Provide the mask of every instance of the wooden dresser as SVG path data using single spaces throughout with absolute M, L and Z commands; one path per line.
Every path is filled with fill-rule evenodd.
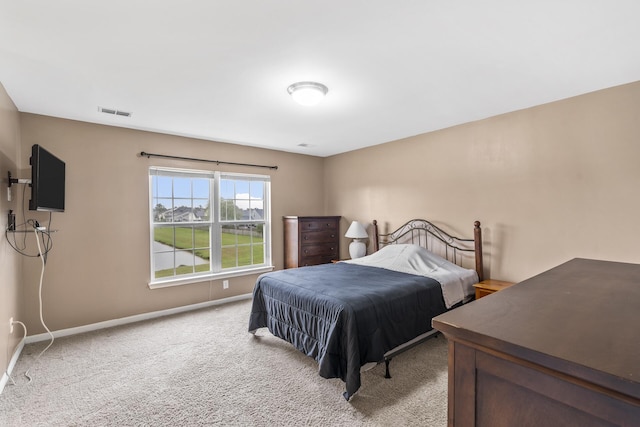
M 340 229 L 339 231 L 340 216 L 283 216 L 284 226 L 284 268 L 293 268 L 328 263 L 339 257 Z
M 617 426 L 640 426 L 640 265 L 581 259 L 575 259 L 539 275 L 434 318 L 433 326 L 445 334 L 449 341 L 448 422 L 450 426 Z

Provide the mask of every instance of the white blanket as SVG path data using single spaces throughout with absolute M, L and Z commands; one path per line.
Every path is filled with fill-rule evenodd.
M 478 283 L 478 276 L 474 270 L 461 267 L 417 245 L 407 244 L 393 244 L 384 247 L 377 252 L 361 258 L 350 260 L 343 262 L 370 266 L 432 278 L 440 283 L 442 290 L 446 307 L 450 308 L 461 301 L 466 301 L 474 292 L 473 284 Z

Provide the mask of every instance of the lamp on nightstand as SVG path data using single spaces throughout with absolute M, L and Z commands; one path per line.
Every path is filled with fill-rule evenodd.
M 366 239 L 368 235 L 364 227 L 357 221 L 353 221 L 347 231 L 344 237 L 355 239 L 350 243 L 349 250 L 350 256 L 352 259 L 359 258 L 366 255 L 366 244 L 359 239 Z

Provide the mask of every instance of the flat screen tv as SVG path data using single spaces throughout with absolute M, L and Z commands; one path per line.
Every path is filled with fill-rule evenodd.
M 29 210 L 44 211 L 64 212 L 65 206 L 65 162 L 64 162 L 37 144 L 32 146 L 32 152 L 30 161 L 31 167 L 31 199 L 29 203 Z

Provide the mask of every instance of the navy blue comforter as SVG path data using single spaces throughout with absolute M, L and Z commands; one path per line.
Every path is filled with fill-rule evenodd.
M 382 361 L 386 352 L 430 330 L 433 317 L 446 311 L 440 284 L 433 279 L 374 267 L 343 263 L 335 263 L 277 271 L 260 275 L 254 288 L 252 309 L 249 324 L 249 332 L 266 326 L 272 334 L 291 343 L 301 351 L 315 359 L 319 365 L 319 375 L 325 378 L 341 378 L 346 384 L 346 399 L 360 388 L 360 367 L 366 363 Z

